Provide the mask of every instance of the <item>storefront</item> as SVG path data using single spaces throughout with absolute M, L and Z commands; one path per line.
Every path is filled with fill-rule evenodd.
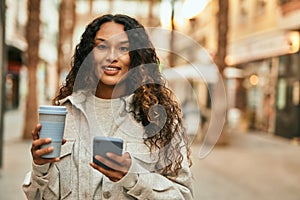
M 275 119 L 275 108 L 274 101 L 275 103 L 276 94 L 275 87 L 276 89 L 277 69 L 277 62 L 278 58 L 269 58 L 261 60 L 250 62 L 238 66 L 243 69 L 244 78 L 241 82 L 242 86 L 244 89 L 244 100 L 246 101 L 245 106 L 243 109 L 244 117 L 247 122 L 248 129 L 255 130 L 262 130 L 262 131 L 274 133 Z M 235 95 L 240 96 L 242 91 L 238 91 Z
M 300 138 L 300 105 L 299 101 L 300 95 L 300 52 L 290 55 L 280 56 L 279 58 L 278 81 L 276 89 L 276 119 L 275 134 L 285 137 L 290 138 Z
M 187 134 L 190 135 L 197 135 L 195 134 L 206 132 L 206 129 L 211 116 L 211 93 L 213 89 L 213 85 L 218 81 L 219 77 L 219 72 L 217 68 L 214 64 L 190 63 L 190 64 L 179 66 L 172 68 L 164 69 L 163 74 L 168 81 L 168 86 L 172 89 L 180 103 L 182 107 L 183 113 L 187 127 Z
M 8 44 L 7 50 L 8 48 L 7 59 L 7 63 L 6 84 L 6 109 L 11 109 L 18 108 L 19 104 L 20 85 L 20 71 L 23 64 L 23 52 L 19 49 L 13 46 L 9 45 Z
M 282 136 L 288 138 L 300 137 L 299 123 L 300 119 L 299 100 L 300 61 L 299 44 L 299 32 L 293 31 L 284 32 L 284 31 L 274 32 L 254 36 L 232 43 L 230 47 L 228 62 L 231 66 L 239 68 L 243 70 L 244 77 L 241 82 L 246 96 L 246 105 L 243 111 L 245 120 L 246 120 L 248 129 L 260 130 Z M 241 94 L 236 92 L 237 96 Z

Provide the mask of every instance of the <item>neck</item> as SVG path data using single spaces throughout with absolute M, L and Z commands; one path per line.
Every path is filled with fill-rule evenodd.
M 104 99 L 112 99 L 121 97 L 126 95 L 125 85 L 123 84 L 116 86 L 109 86 L 105 85 L 105 87 L 99 82 L 97 86 L 97 90 L 96 91 L 95 96 Z

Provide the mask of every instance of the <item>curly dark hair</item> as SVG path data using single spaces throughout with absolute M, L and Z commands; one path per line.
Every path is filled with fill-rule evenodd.
M 182 148 L 186 148 L 183 152 L 187 152 L 187 160 L 191 166 L 190 149 L 182 120 L 182 114 L 181 109 L 175 98 L 173 92 L 165 86 L 166 82 L 159 69 L 159 59 L 144 27 L 136 20 L 126 15 L 119 14 L 115 15 L 107 14 L 93 20 L 86 28 L 81 38 L 80 42 L 76 47 L 75 53 L 72 60 L 72 68 L 67 76 L 64 84 L 60 89 L 58 94 L 53 100 L 53 104 L 58 105 L 60 100 L 70 95 L 74 92 L 80 90 L 88 89 L 88 87 L 97 85 L 96 80 L 90 76 L 92 70 L 88 70 L 93 66 L 92 59 L 87 59 L 95 45 L 94 38 L 101 25 L 107 22 L 114 22 L 123 25 L 129 40 L 130 52 L 129 50 L 130 61 L 129 72 L 135 73 L 127 78 L 131 79 L 127 83 L 128 90 L 134 93 L 130 111 L 133 115 L 137 122 L 142 123 L 145 128 L 145 132 L 148 136 L 143 140 L 152 153 L 155 150 L 160 149 L 159 153 L 160 159 L 164 161 L 163 166 L 156 166 L 157 170 L 164 175 L 177 175 L 182 166 L 183 157 Z M 74 85 L 77 74 L 82 68 L 84 74 L 80 80 L 76 80 L 76 85 Z M 159 110 L 164 107 L 165 113 Z

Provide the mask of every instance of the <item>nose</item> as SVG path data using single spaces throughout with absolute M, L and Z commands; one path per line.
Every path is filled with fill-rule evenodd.
M 115 48 L 110 48 L 108 52 L 107 53 L 107 60 L 111 62 L 118 60 L 117 59 L 117 50 L 116 52 Z

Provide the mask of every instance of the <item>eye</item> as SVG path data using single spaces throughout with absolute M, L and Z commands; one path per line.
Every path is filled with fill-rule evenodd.
M 102 50 L 106 50 L 108 47 L 104 44 L 100 44 L 96 46 L 97 49 Z
M 129 47 L 125 46 L 121 46 L 120 48 L 119 46 L 119 50 L 123 52 L 128 52 L 129 51 Z

